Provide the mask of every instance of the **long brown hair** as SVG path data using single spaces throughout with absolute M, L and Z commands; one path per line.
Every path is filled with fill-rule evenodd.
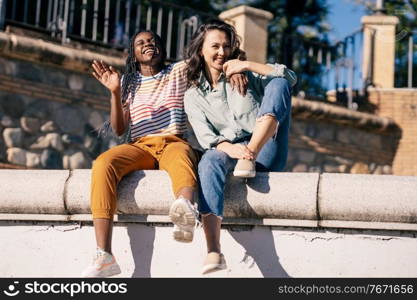
M 205 62 L 204 59 L 200 53 L 204 42 L 206 33 L 211 30 L 216 30 L 223 31 L 227 36 L 230 42 L 231 49 L 231 53 L 227 60 L 232 59 L 246 60 L 245 52 L 239 48 L 240 46 L 240 39 L 234 27 L 224 22 L 217 20 L 213 20 L 209 22 L 201 25 L 193 36 L 188 47 L 185 49 L 184 57 L 187 63 L 186 74 L 188 82 L 188 86 L 198 86 L 198 82 L 201 72 L 204 71 L 204 66 Z

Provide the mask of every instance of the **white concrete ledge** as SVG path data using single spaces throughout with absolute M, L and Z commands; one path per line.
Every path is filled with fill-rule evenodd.
M 322 220 L 355 221 L 370 222 L 395 222 L 417 224 L 417 177 L 382 175 L 363 175 L 337 174 L 323 174 L 320 181 L 319 196 L 319 206 L 320 216 Z
M 245 180 L 231 177 L 226 188 L 225 216 L 224 224 L 232 224 L 276 226 L 315 227 L 398 230 L 417 230 L 417 177 L 382 175 L 325 174 L 307 173 L 259 173 L 255 179 Z M 45 221 L 91 221 L 90 208 L 90 194 L 91 170 L 0 170 L 0 220 Z M 173 198 L 169 176 L 164 171 L 138 171 L 130 174 L 123 179 L 118 187 L 118 214 L 114 220 L 119 222 L 170 223 L 167 214 Z

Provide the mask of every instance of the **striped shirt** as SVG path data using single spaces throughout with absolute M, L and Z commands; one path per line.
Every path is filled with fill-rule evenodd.
M 138 72 L 134 80 L 133 88 L 129 95 L 128 102 L 130 115 L 131 137 L 132 140 L 140 137 L 152 135 L 176 135 L 186 133 L 186 116 L 184 110 L 183 97 L 187 87 L 187 83 L 185 69 L 186 64 L 183 60 L 166 66 L 157 74 L 153 76 L 144 76 Z

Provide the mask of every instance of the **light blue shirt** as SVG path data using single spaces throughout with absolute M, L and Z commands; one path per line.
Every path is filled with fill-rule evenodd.
M 285 77 L 293 87 L 296 82 L 296 77 L 295 73 L 284 65 L 276 64 L 273 65 L 274 70 L 266 76 L 261 75 L 253 72 L 245 72 L 249 81 L 247 93 L 245 96 L 240 95 L 237 90 L 233 90 L 223 73 L 218 82 L 217 87 L 213 89 L 203 74 L 200 76 L 199 87 L 192 87 L 187 90 L 184 96 L 184 108 L 198 142 L 204 150 L 210 149 L 225 141 L 234 142 L 251 135 L 255 124 L 258 112 L 264 93 L 265 86 L 275 77 Z

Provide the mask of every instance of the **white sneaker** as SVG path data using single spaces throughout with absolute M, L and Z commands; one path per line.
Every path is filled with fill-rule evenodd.
M 174 224 L 173 237 L 176 241 L 183 242 L 191 242 L 193 239 L 194 230 L 196 223 L 196 219 L 198 219 L 198 214 L 197 209 L 193 206 L 189 200 L 185 198 L 181 196 L 173 202 L 171 206 L 169 211 L 169 215 L 171 220 Z
M 256 174 L 255 161 L 251 160 L 241 159 L 239 159 L 235 167 L 233 174 L 235 177 L 252 178 L 256 176 Z
M 217 271 L 226 269 L 227 265 L 223 254 L 222 253 L 210 252 L 207 256 L 202 269 L 201 272 L 202 274 L 206 274 Z
M 121 270 L 115 259 L 113 255 L 103 250 L 98 248 L 92 264 L 83 271 L 81 277 L 107 277 L 116 275 L 121 273 Z

